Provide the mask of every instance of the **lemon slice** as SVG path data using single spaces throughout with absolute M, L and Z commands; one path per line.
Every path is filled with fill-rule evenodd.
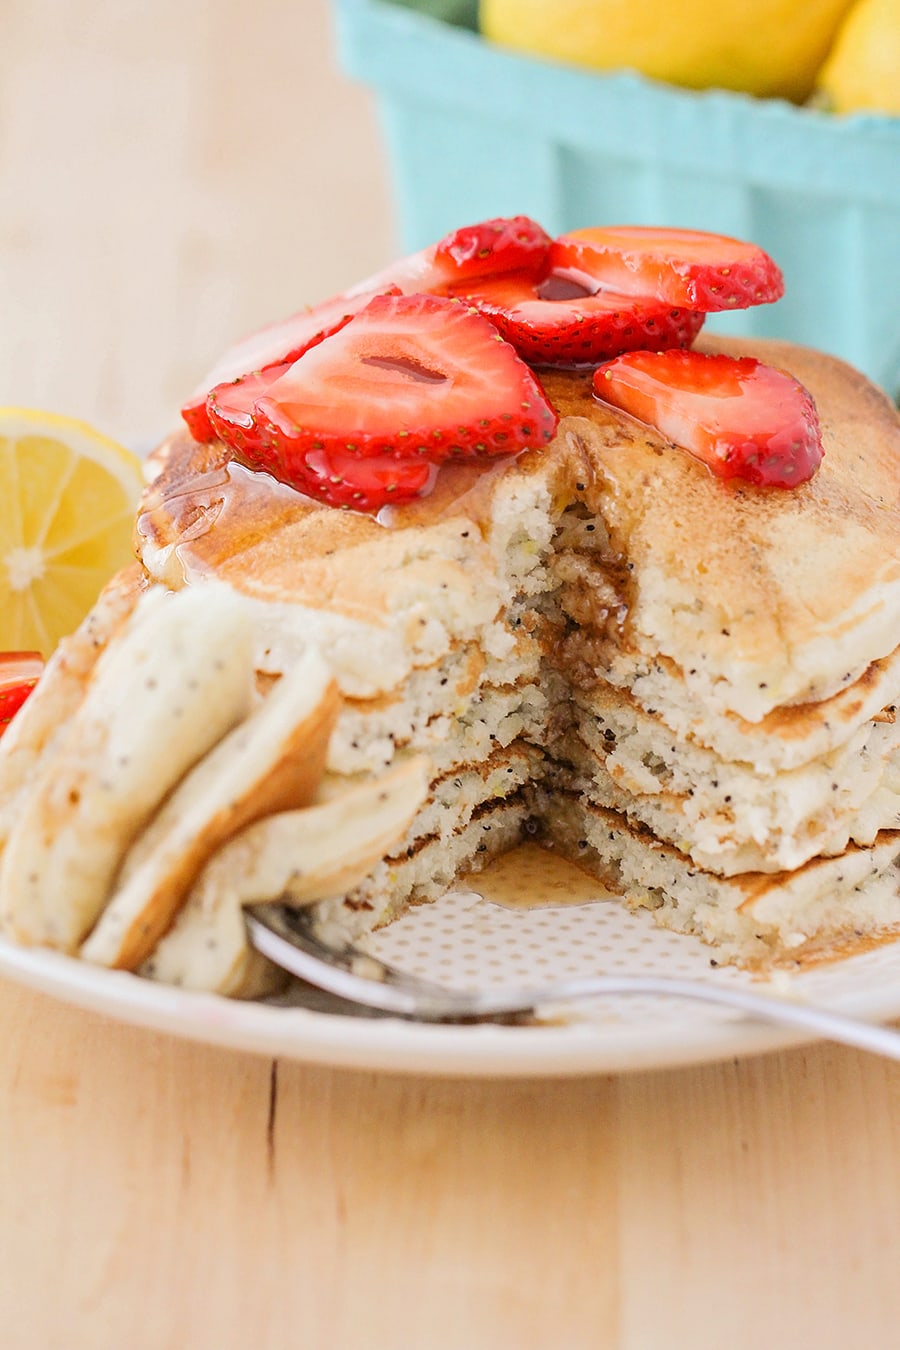
M 73 631 L 90 609 L 104 583 L 133 557 L 132 541 L 135 510 L 142 488 L 141 464 L 137 457 L 81 422 L 52 414 L 24 409 L 0 408 L 0 650 L 36 650 L 48 656 L 62 636 Z

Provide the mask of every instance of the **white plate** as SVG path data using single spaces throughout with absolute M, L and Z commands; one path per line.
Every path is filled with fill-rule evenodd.
M 800 1034 L 745 1020 L 724 1010 L 668 999 L 610 999 L 585 1007 L 575 1022 L 541 1026 L 430 1026 L 323 1010 L 328 997 L 294 990 L 289 1006 L 238 1002 L 166 987 L 123 973 L 106 971 L 49 951 L 18 948 L 0 940 L 0 973 L 57 997 L 131 1023 L 197 1040 L 274 1056 L 346 1067 L 436 1075 L 543 1077 L 662 1068 L 758 1053 L 803 1042 Z M 385 958 L 458 986 L 541 981 L 568 974 L 637 972 L 688 975 L 716 981 L 749 982 L 747 973 L 710 966 L 711 950 L 696 940 L 657 929 L 647 913 L 632 914 L 615 902 L 522 911 L 505 910 L 470 893 L 454 892 L 435 905 L 418 908 L 378 936 L 374 946 Z M 900 1016 L 900 946 L 900 942 L 789 977 L 798 996 L 850 1013 L 878 1020 Z

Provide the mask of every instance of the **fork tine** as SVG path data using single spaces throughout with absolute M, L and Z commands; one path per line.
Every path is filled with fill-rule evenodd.
M 313 908 L 294 909 L 284 905 L 268 903 L 246 907 L 244 911 L 250 942 L 266 957 L 298 977 L 345 998 L 404 1015 L 435 1018 L 472 1015 L 480 1010 L 481 1001 L 475 996 L 445 988 L 398 969 L 348 942 L 339 947 L 325 944 L 316 933 Z

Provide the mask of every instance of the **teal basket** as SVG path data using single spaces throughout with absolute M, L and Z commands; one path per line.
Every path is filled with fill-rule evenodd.
M 777 100 L 759 100 L 722 91 L 694 93 L 625 73 L 601 75 L 510 53 L 484 41 L 476 32 L 384 0 L 336 0 L 339 51 L 346 71 L 375 88 L 392 165 L 402 247 L 418 249 L 458 225 L 497 215 L 530 214 L 551 233 L 602 223 L 662 224 L 710 230 L 754 241 L 771 253 L 785 273 L 786 295 L 777 304 L 709 320 L 714 331 L 788 338 L 844 357 L 896 396 L 900 391 L 900 119 L 868 116 L 837 117 Z

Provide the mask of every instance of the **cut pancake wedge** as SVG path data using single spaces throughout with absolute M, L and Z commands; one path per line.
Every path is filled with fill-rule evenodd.
M 0 854 L 16 816 L 24 802 L 24 792 L 38 771 L 39 765 L 62 734 L 82 701 L 92 672 L 106 646 L 128 619 L 147 583 L 140 565 L 135 563 L 118 574 L 107 584 L 95 605 L 75 633 L 61 641 L 47 665 L 34 692 L 12 722 L 3 737 L 3 752 L 0 756 Z
M 252 715 L 228 734 L 184 779 L 124 860 L 119 885 L 81 951 L 82 957 L 101 965 L 133 969 L 146 959 L 159 939 L 168 930 L 190 886 L 213 853 L 246 825 L 274 812 L 310 804 L 324 771 L 328 743 L 339 706 L 339 694 L 328 669 L 312 648 L 296 668 L 284 677 Z
M 344 894 L 359 883 L 400 840 L 426 796 L 428 784 L 427 761 L 419 758 L 397 764 L 389 771 L 316 806 L 272 816 L 251 825 L 222 848 L 200 876 L 173 926 L 140 972 L 163 982 L 246 997 L 258 991 L 262 972 L 247 942 L 242 906 L 251 902 L 282 899 L 294 904 L 304 904 Z
M 244 603 L 226 588 L 211 584 L 173 597 L 158 587 L 144 594 L 128 622 L 97 663 L 82 701 L 64 733 L 44 762 L 9 836 L 0 867 L 0 919 L 6 932 L 21 942 L 43 944 L 74 951 L 96 922 L 125 853 L 181 777 L 245 715 L 250 705 L 253 677 L 251 630 Z

